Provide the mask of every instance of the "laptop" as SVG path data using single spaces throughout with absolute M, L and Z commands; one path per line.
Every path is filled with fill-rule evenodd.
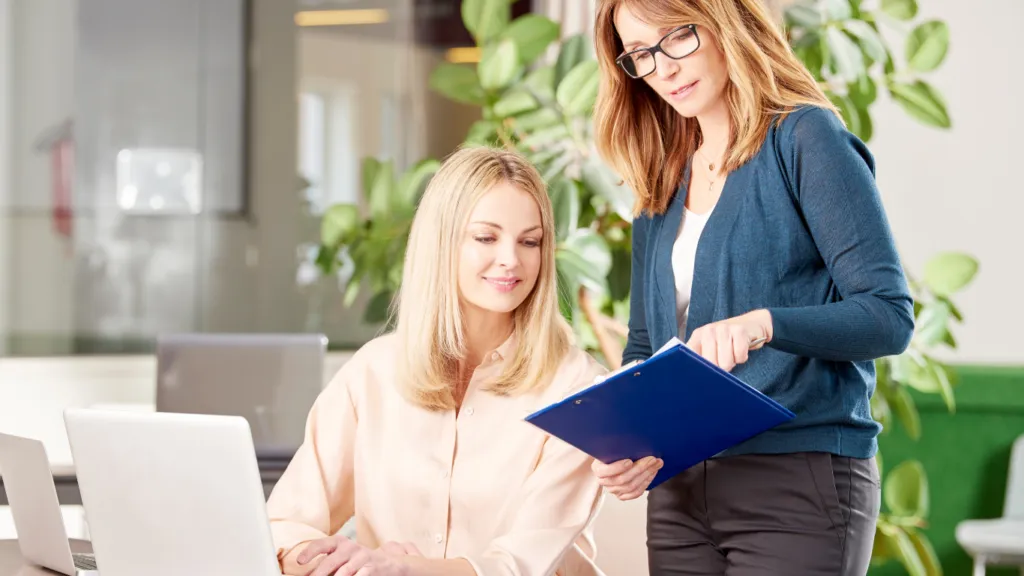
M 75 464 L 82 501 L 88 519 L 93 549 L 100 562 L 101 576 L 180 576 L 185 573 L 224 576 L 280 576 L 280 571 L 268 521 L 264 493 L 248 424 L 244 417 L 147 412 L 110 411 L 78 408 L 65 410 L 64 419 Z
M 303 440 L 308 413 L 324 385 L 324 363 L 328 339 L 323 334 L 175 334 L 160 336 L 157 341 L 157 375 L 156 408 L 157 412 L 243 416 L 249 423 L 257 453 L 262 464 L 275 461 L 286 466 Z
M 47 454 L 43 443 L 38 440 L 0 433 L 0 471 L 17 534 L 21 556 L 25 562 L 70 576 L 94 573 L 96 563 L 93 554 L 72 554 Z

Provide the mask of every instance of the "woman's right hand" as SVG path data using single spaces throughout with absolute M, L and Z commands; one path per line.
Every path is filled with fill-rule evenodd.
M 647 488 L 663 465 L 663 461 L 652 456 L 635 461 L 623 460 L 607 465 L 595 459 L 592 464 L 592 470 L 601 485 L 620 500 L 626 501 L 638 498 Z

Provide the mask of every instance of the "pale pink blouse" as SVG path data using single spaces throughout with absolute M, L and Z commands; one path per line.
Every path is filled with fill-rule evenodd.
M 605 369 L 583 351 L 572 348 L 546 391 L 504 398 L 480 389 L 498 374 L 514 345 L 511 338 L 489 355 L 473 374 L 460 411 L 432 412 L 409 403 L 396 391 L 394 360 L 401 353 L 396 338 L 390 334 L 367 343 L 342 368 L 318 398 L 309 415 L 304 442 L 273 491 L 267 505 L 277 553 L 286 574 L 305 572 L 285 557 L 299 544 L 336 533 L 354 514 L 358 543 L 374 548 L 388 541 L 411 542 L 428 558 L 465 558 L 480 576 L 599 575 L 590 526 L 603 494 L 590 469 L 592 458 L 524 421 L 525 416 L 592 383 Z

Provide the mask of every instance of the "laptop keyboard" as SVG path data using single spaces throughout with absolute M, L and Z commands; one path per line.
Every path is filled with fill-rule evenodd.
M 97 566 L 96 567 L 95 557 L 91 554 L 74 554 L 72 555 L 75 567 L 80 570 L 96 570 Z

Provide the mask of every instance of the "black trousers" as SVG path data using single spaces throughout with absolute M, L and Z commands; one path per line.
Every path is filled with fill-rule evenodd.
M 841 457 L 823 453 L 796 453 L 777 455 L 747 455 L 715 458 L 694 466 L 653 489 L 648 495 L 647 532 L 650 576 L 686 575 L 769 576 L 863 576 L 867 573 L 881 499 L 880 480 L 875 461 Z

